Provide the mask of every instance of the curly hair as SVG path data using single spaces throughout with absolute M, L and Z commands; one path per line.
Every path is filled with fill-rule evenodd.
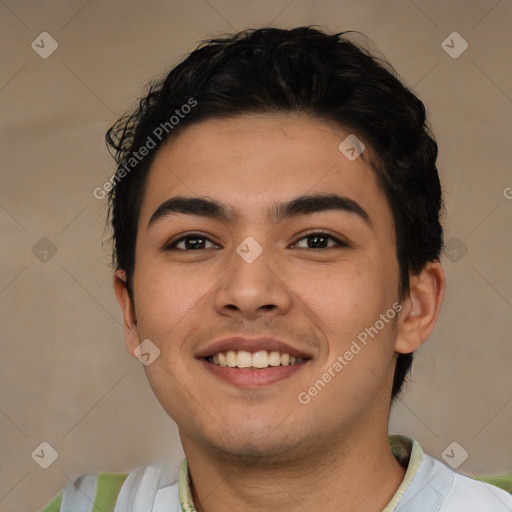
M 427 262 L 439 260 L 444 244 L 440 217 L 444 207 L 436 163 L 438 148 L 426 117 L 426 111 L 422 101 L 403 84 L 394 68 L 385 60 L 374 55 L 366 48 L 349 40 L 350 31 L 328 34 L 311 26 L 289 29 L 265 28 L 244 30 L 226 37 L 205 40 L 162 79 L 149 83 L 149 89 L 133 112 L 123 116 L 106 132 L 106 142 L 117 163 L 116 182 L 108 193 L 109 215 L 113 230 L 113 267 L 125 271 L 128 291 L 133 298 L 136 235 L 141 204 L 151 163 L 160 146 L 170 137 L 192 124 L 211 118 L 222 118 L 253 112 L 302 112 L 352 131 L 373 150 L 372 169 L 391 209 L 396 236 L 396 253 L 400 269 L 399 296 L 401 301 L 409 293 L 409 276 L 418 274 Z M 414 358 L 412 354 L 398 354 L 392 390 L 392 401 L 399 395 Z M 134 160 L 133 155 L 149 141 L 153 148 L 142 158 Z M 181 113 L 178 123 L 169 123 L 171 116 Z M 183 110 L 187 104 L 195 107 Z M 127 173 L 127 162 L 131 167 Z

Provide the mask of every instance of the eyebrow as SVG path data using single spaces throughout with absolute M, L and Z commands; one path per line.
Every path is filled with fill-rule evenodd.
M 296 197 L 287 202 L 274 204 L 267 211 L 268 219 L 278 223 L 285 219 L 327 211 L 337 211 L 357 216 L 365 222 L 369 227 L 373 227 L 372 220 L 366 211 L 355 201 L 349 198 L 335 194 L 318 194 L 314 195 L 304 195 Z M 192 197 L 176 196 L 165 201 L 153 213 L 148 223 L 148 229 L 154 224 L 163 219 L 176 214 L 182 214 L 209 218 L 227 223 L 232 223 L 238 219 L 241 215 L 226 204 L 204 197 Z

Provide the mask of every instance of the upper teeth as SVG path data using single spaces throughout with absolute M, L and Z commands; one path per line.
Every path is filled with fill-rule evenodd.
M 265 368 L 269 366 L 275 366 L 284 365 L 282 366 L 294 365 L 302 362 L 305 358 L 297 358 L 286 353 L 281 353 L 277 351 L 271 351 L 263 350 L 253 353 L 241 350 L 230 350 L 221 352 L 207 358 L 209 362 L 222 366 L 245 368 L 255 367 L 256 368 Z

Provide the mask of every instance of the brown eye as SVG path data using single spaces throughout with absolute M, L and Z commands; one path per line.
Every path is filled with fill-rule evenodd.
M 321 231 L 317 231 L 308 234 L 297 241 L 295 245 L 300 242 L 304 240 L 311 240 L 311 242 L 306 242 L 308 246 L 304 247 L 300 247 L 298 248 L 319 249 L 326 249 L 336 247 L 348 247 L 348 244 L 327 233 Z M 329 240 L 333 241 L 335 244 L 327 245 Z
M 166 245 L 165 250 L 171 250 L 194 251 L 204 249 L 210 247 L 205 247 L 205 243 L 209 242 L 215 247 L 217 247 L 213 242 L 203 235 L 196 233 L 192 233 L 178 239 L 174 241 L 170 244 Z M 183 247 L 178 247 L 178 245 L 183 243 Z

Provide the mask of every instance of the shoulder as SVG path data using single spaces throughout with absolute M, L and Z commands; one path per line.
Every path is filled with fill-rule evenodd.
M 512 494 L 502 489 L 488 483 L 474 479 L 453 471 L 454 477 L 453 485 L 446 500 L 446 504 L 453 507 L 458 506 L 453 510 L 468 511 L 478 510 L 480 512 L 512 512 Z
M 151 510 L 159 512 L 158 502 L 164 500 L 167 504 L 166 512 L 180 512 L 178 495 L 177 468 L 166 464 L 157 464 L 138 467 L 128 473 L 109 473 L 105 472 L 81 475 L 68 485 L 42 512 L 74 512 L 78 510 L 90 512 L 99 508 L 105 512 L 131 512 L 135 510 Z M 169 508 L 176 504 L 179 508 Z
M 495 486 L 469 477 L 456 472 L 440 461 L 423 453 L 423 458 L 419 469 L 401 500 L 400 505 L 395 511 L 400 512 L 411 512 L 418 509 L 419 504 L 426 507 L 421 509 L 443 512 L 512 512 L 512 494 Z
M 100 503 L 108 510 L 114 509 L 116 499 L 129 473 L 114 473 L 102 472 L 94 474 L 84 474 L 79 476 L 69 483 L 66 488 L 45 507 L 42 512 L 58 512 L 65 511 L 69 509 L 79 509 L 90 510 L 92 506 Z

